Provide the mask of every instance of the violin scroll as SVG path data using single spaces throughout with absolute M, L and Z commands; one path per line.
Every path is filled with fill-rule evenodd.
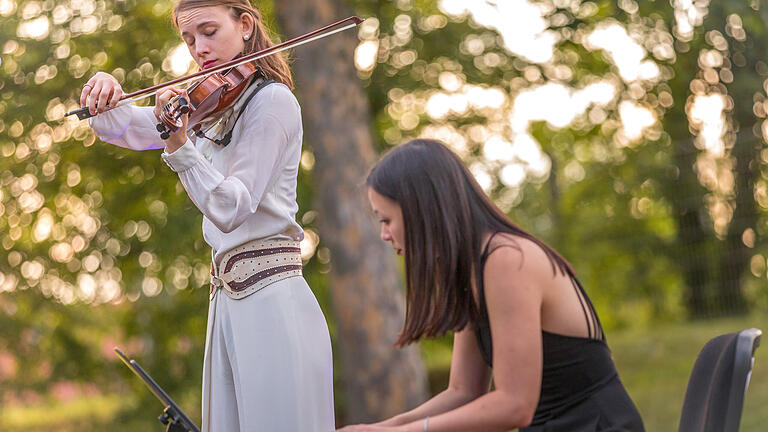
M 157 124 L 156 129 L 160 134 L 161 138 L 165 140 L 169 137 L 171 132 L 176 133 L 183 125 L 181 117 L 191 111 L 190 104 L 187 98 L 182 95 L 178 95 L 173 98 L 164 106 L 161 114 L 160 123 Z

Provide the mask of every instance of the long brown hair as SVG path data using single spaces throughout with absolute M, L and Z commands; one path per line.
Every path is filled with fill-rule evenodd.
M 244 55 L 259 51 L 275 45 L 271 38 L 270 33 L 262 21 L 260 13 L 251 4 L 249 0 L 179 0 L 174 7 L 172 17 L 174 24 L 178 29 L 178 14 L 184 11 L 204 7 L 221 6 L 228 7 L 234 20 L 239 20 L 242 14 L 247 13 L 253 18 L 254 24 L 250 38 L 245 43 Z M 288 86 L 292 91 L 294 87 L 291 72 L 283 52 L 264 57 L 256 61 L 268 77 Z
M 553 273 L 573 275 L 573 270 L 566 260 L 544 243 L 516 225 L 492 203 L 457 156 L 443 144 L 437 141 L 421 139 L 402 144 L 390 151 L 373 167 L 366 180 L 366 186 L 401 205 L 405 232 L 406 311 L 405 325 L 395 344 L 402 346 L 418 341 L 421 337 L 432 337 L 451 331 L 459 331 L 482 314 L 474 298 L 472 287 L 482 282 L 481 263 L 484 235 L 488 233 L 503 232 L 531 240 L 543 249 L 552 264 Z

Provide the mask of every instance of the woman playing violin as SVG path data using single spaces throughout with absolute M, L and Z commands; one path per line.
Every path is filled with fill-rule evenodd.
M 302 229 L 295 220 L 297 175 L 301 153 L 302 131 L 300 108 L 292 92 L 291 74 L 285 60 L 276 54 L 255 61 L 264 74 L 255 78 L 229 108 L 199 122 L 203 137 L 187 131 L 187 114 L 181 116 L 182 127 L 162 140 L 156 127 L 165 105 L 186 91 L 172 88 L 157 93 L 155 108 L 126 105 L 105 111 L 120 100 L 124 92 L 115 77 L 101 72 L 90 78 L 82 90 L 81 105 L 100 115 L 90 118 L 90 125 L 105 142 L 137 150 L 164 148 L 162 159 L 176 172 L 189 197 L 203 215 L 203 236 L 212 249 L 211 287 L 203 371 L 202 430 L 213 432 L 250 431 L 329 431 L 334 429 L 331 346 L 326 321 L 312 292 L 302 276 L 299 242 L 303 237 Z M 273 45 L 256 9 L 246 0 L 179 0 L 173 9 L 173 20 L 197 65 L 205 69 Z

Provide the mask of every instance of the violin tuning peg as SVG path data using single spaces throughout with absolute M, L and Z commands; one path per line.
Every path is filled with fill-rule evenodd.
M 171 133 L 167 130 L 160 134 L 161 139 L 165 140 L 169 138 L 170 134 Z
M 166 131 L 166 127 L 163 123 L 159 123 L 156 125 L 156 129 L 157 131 L 162 133 L 162 132 Z

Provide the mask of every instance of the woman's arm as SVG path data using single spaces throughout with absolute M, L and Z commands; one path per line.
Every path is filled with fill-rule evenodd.
M 152 111 L 152 107 L 141 107 L 130 105 L 126 105 L 102 113 L 89 119 L 90 126 L 101 140 L 108 143 L 133 150 L 143 150 L 162 149 L 165 144 L 156 129 L 157 120 Z
M 287 88 L 277 85 L 270 85 L 259 94 L 266 97 L 255 99 L 248 107 L 239 121 L 243 124 L 239 139 L 227 148 L 228 171 L 226 176 L 219 171 L 187 140 L 181 147 L 170 153 L 165 152 L 162 157 L 178 175 L 190 198 L 206 217 L 222 232 L 229 233 L 242 224 L 248 216 L 256 212 L 264 194 L 282 167 L 280 163 L 290 144 L 300 142 L 301 129 L 299 109 L 294 97 Z M 297 161 L 300 149 L 295 149 Z
M 80 100 L 81 106 L 87 106 L 92 114 L 100 113 L 89 119 L 89 124 L 94 131 L 101 140 L 118 146 L 136 150 L 162 149 L 164 144 L 156 129 L 157 120 L 154 115 L 151 107 L 139 107 L 131 105 L 126 105 L 106 111 L 109 106 L 115 106 L 123 95 L 122 89 L 118 81 L 111 75 L 103 72 L 99 72 L 89 79 L 83 87 Z
M 489 387 L 491 373 L 481 356 L 473 330 L 469 326 L 463 330 L 455 333 L 448 388 L 413 410 L 398 415 L 375 425 L 382 426 L 396 426 L 405 424 L 449 411 L 468 403 L 486 393 Z

